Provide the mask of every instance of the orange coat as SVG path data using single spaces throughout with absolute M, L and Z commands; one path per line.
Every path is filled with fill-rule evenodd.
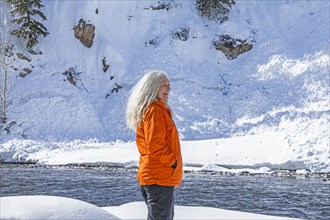
M 140 153 L 140 158 L 138 174 L 138 180 L 141 185 L 148 185 L 155 184 L 165 186 L 179 186 L 182 178 L 182 161 L 180 145 L 177 129 L 172 119 L 171 113 L 161 99 L 150 104 L 146 111 L 142 121 L 136 130 L 136 141 L 138 149 Z M 176 161 L 176 168 L 173 166 Z

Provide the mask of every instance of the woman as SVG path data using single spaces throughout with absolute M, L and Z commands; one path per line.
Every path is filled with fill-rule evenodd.
M 165 72 L 158 70 L 154 70 L 146 73 L 132 89 L 128 99 L 126 117 L 127 125 L 132 129 L 136 130 L 136 142 L 140 155 L 138 175 L 138 180 L 141 187 L 141 192 L 148 209 L 147 220 L 160 219 L 173 219 L 174 215 L 174 187 L 180 185 L 182 177 L 182 162 L 180 144 L 177 130 L 172 118 L 171 110 L 168 105 L 168 98 L 170 90 L 170 82 Z

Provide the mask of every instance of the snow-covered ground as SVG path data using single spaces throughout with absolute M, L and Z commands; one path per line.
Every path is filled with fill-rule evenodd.
M 75 220 L 86 220 L 95 219 L 99 220 L 122 219 L 145 219 L 147 214 L 146 205 L 142 202 L 133 202 L 119 206 L 105 207 L 98 207 L 89 203 L 74 199 L 52 196 L 14 196 L 10 197 L 0 197 L 0 219 L 4 220 L 11 219 L 31 219 L 54 220 L 66 219 Z M 177 206 L 175 208 L 175 219 L 217 219 L 269 219 L 292 219 L 294 218 L 279 217 L 264 215 L 242 212 L 219 209 L 215 208 L 201 207 Z
M 304 151 L 304 149 L 299 149 L 290 148 L 281 137 L 275 136 L 271 133 L 260 135 L 251 135 L 220 139 L 192 141 L 182 141 L 182 153 L 184 164 L 184 169 L 188 171 L 214 171 L 231 172 L 270 173 L 277 169 L 299 170 L 299 172 L 310 172 L 309 168 L 314 166 L 319 169 L 311 171 L 320 171 L 321 167 L 323 171 L 327 171 L 328 167 L 325 163 L 323 167 L 318 163 L 320 159 L 326 161 L 328 155 L 320 153 L 315 155 Z M 2 149 L 0 152 L 3 162 L 28 162 L 49 165 L 86 164 L 97 166 L 111 166 L 115 165 L 129 168 L 138 166 L 139 155 L 135 142 L 125 142 L 121 141 L 113 142 L 101 142 L 97 140 L 93 140 L 85 141 L 79 140 L 59 142 L 50 142 L 26 140 L 12 140 L 3 144 Z M 298 158 L 297 155 L 306 155 L 306 157 Z M 298 149 L 301 152 L 297 154 Z

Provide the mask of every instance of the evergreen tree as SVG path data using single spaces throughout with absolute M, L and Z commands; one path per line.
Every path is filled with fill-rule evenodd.
M 46 16 L 39 10 L 44 6 L 41 4 L 41 0 L 4 0 L 12 5 L 13 9 L 10 12 L 14 18 L 11 21 L 12 23 L 17 24 L 17 28 L 11 30 L 11 35 L 18 37 L 18 38 L 22 38 L 26 40 L 26 47 L 30 52 L 34 46 L 38 44 L 38 39 L 40 35 L 45 37 L 49 34 L 45 26 L 35 18 L 40 17 L 43 21 L 46 20 Z

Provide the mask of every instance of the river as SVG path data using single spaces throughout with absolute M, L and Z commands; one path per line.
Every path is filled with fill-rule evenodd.
M 279 177 L 270 175 L 225 175 L 217 173 L 196 173 L 189 172 L 184 173 L 182 185 L 176 189 L 176 205 L 197 206 L 203 206 L 271 215 L 291 217 L 306 219 L 327 219 L 330 215 L 330 180 L 326 178 Z M 0 164 L 0 188 L 1 196 L 24 195 L 46 195 L 63 196 L 82 200 L 100 206 L 115 206 L 134 201 L 142 201 L 138 184 L 136 180 L 136 169 L 123 169 L 77 168 L 72 166 L 58 167 L 53 167 L 29 165 L 16 165 Z

